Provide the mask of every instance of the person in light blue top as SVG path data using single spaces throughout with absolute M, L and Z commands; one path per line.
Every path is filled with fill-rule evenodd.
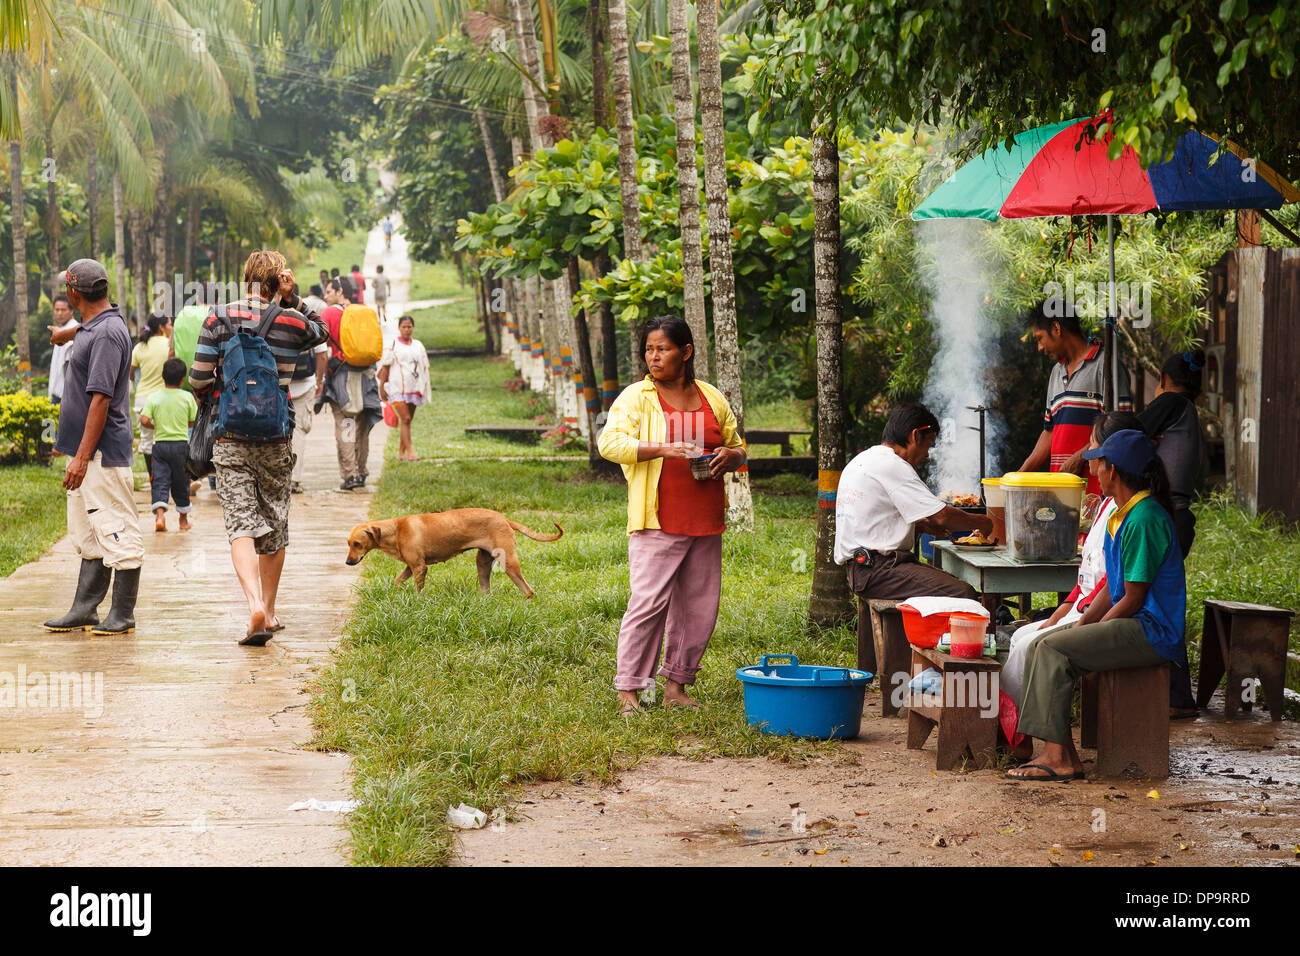
M 1039 638 L 1029 647 L 1025 660 L 1025 680 L 1018 731 L 1045 743 L 1039 758 L 1005 774 L 1012 780 L 1067 780 L 1083 778 L 1083 769 L 1070 732 L 1070 708 L 1075 680 L 1091 672 L 1168 664 L 1185 667 L 1186 586 L 1182 558 L 1172 519 L 1168 477 L 1151 441 L 1141 430 L 1123 429 L 1112 434 L 1099 446 L 1094 438 L 1084 455 L 1104 494 L 1114 499 L 1117 508 L 1108 520 L 1104 548 L 1107 584 L 1075 625 Z

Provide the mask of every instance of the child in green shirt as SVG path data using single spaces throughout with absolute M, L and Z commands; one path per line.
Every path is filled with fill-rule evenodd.
M 197 404 L 193 395 L 180 387 L 186 373 L 184 360 L 170 357 L 163 365 L 162 376 L 165 387 L 152 393 L 145 402 L 140 418 L 141 426 L 154 429 L 152 492 L 152 506 L 155 516 L 155 532 L 166 532 L 165 517 L 169 494 L 175 502 L 179 516 L 179 529 L 186 532 L 191 526 L 187 516 L 191 510 L 189 478 L 185 466 L 188 449 L 188 432 L 197 415 Z

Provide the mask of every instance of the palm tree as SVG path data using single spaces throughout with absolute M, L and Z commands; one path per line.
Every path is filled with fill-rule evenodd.
M 13 262 L 12 281 L 15 310 L 15 335 L 20 368 L 30 370 L 30 343 L 28 325 L 28 302 L 24 195 L 22 179 L 22 144 L 16 139 L 11 139 L 9 143 L 11 194 Z M 19 93 L 17 77 L 16 55 L 11 55 L 8 73 L 8 86 L 11 103 L 17 106 Z M 24 375 L 25 387 L 30 388 L 30 379 Z
M 696 375 L 704 379 L 709 379 L 709 351 L 705 311 L 702 243 L 700 226 L 699 183 L 696 155 L 694 108 L 691 85 L 690 34 L 686 0 L 668 0 L 678 179 L 679 217 L 683 274 L 685 318 L 694 338 Z
M 699 46 L 699 84 L 709 242 L 709 257 L 716 350 L 717 384 L 728 398 L 743 438 L 744 410 L 736 313 L 725 148 L 725 120 L 722 95 L 721 57 L 718 34 L 718 0 L 699 0 L 697 7 L 697 26 Z M 728 525 L 743 530 L 752 530 L 754 516 L 748 469 L 728 475 Z
M 609 0 L 609 30 L 616 118 L 619 147 L 619 170 L 623 236 L 623 253 L 625 258 L 639 261 L 643 258 L 637 170 L 637 155 L 635 141 L 631 75 L 629 53 L 627 9 L 625 0 Z M 630 331 L 633 377 L 639 377 L 645 373 L 645 360 L 640 348 L 640 322 L 634 322 Z
M 814 258 L 818 455 L 818 508 L 813 585 L 810 600 L 810 620 L 818 626 L 830 626 L 851 615 L 852 610 L 845 572 L 833 559 L 835 532 L 835 496 L 845 461 L 845 424 L 842 394 L 842 318 L 839 282 L 840 222 L 839 163 L 835 120 L 824 118 L 816 126 L 811 141 L 814 212 Z

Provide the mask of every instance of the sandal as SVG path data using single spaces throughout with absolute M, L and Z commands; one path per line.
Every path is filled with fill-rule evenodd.
M 1044 771 L 1041 775 L 1026 776 L 1014 774 L 1009 771 L 1003 774 L 1004 779 L 1020 782 L 1042 781 L 1047 782 L 1068 782 L 1072 780 L 1081 780 L 1085 778 L 1084 772 L 1078 771 L 1068 774 L 1058 774 L 1047 767 L 1039 764 L 1027 763 L 1015 769 L 1034 769 Z
M 254 613 L 250 621 L 251 629 L 246 633 L 245 637 L 237 642 L 242 646 L 263 647 L 272 637 L 272 630 L 266 626 L 264 611 L 259 611 Z

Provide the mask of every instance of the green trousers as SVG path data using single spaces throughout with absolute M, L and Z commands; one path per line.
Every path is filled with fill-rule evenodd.
M 1082 676 L 1091 672 L 1158 665 L 1169 662 L 1151 646 L 1139 621 L 1133 618 L 1119 618 L 1104 622 L 1052 631 L 1032 641 L 1025 654 L 1024 680 L 1018 730 L 1026 735 L 1058 744 L 1070 742 L 1070 711 L 1074 684 Z

